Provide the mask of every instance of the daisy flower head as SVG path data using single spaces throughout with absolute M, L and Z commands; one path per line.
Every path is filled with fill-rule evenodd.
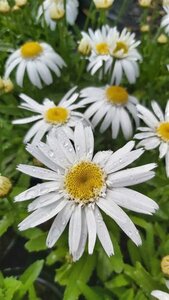
M 114 1 L 115 0 L 93 0 L 94 4 L 95 4 L 96 8 L 101 9 L 106 9 L 111 7 Z
M 61 76 L 61 69 L 66 65 L 64 61 L 59 54 L 57 54 L 49 44 L 42 42 L 29 41 L 24 44 L 17 50 L 12 53 L 8 59 L 6 63 L 5 70 L 5 78 L 8 78 L 12 71 L 17 67 L 16 74 L 16 81 L 19 86 L 23 88 L 23 83 L 26 72 L 31 83 L 40 89 L 42 88 L 42 82 L 47 85 L 53 84 L 52 72 L 56 74 L 57 78 Z
M 157 299 L 162 300 L 169 300 L 169 293 L 164 292 L 159 290 L 155 290 L 151 292 L 151 295 Z M 169 287 L 169 281 L 166 280 L 166 285 L 168 289 Z
M 136 126 L 140 125 L 139 124 L 139 119 L 137 115 L 137 111 L 136 106 L 138 102 L 137 98 L 128 94 L 127 90 L 121 86 L 114 86 L 116 85 L 110 86 L 109 85 L 104 87 L 92 87 L 86 88 L 81 91 L 81 97 L 84 98 L 80 103 L 84 105 L 90 105 L 86 110 L 84 114 L 89 120 L 92 116 L 91 123 L 95 128 L 101 121 L 100 133 L 102 133 L 107 130 L 107 128 L 111 126 L 112 132 L 112 138 L 115 139 L 117 138 L 120 129 L 120 127 L 126 140 L 128 139 L 133 135 L 132 122 L 130 116 L 134 119 Z
M 161 23 L 161 27 L 163 27 L 165 31 L 166 34 L 169 35 L 169 3 L 167 6 L 163 6 L 163 10 L 164 9 L 166 14 L 162 19 Z
M 166 106 L 165 113 L 163 113 L 158 103 L 154 101 L 153 100 L 151 104 L 152 106 L 153 112 L 141 105 L 138 105 L 137 108 L 139 116 L 144 122 L 147 126 L 148 127 L 141 127 L 137 128 L 142 132 L 135 135 L 135 138 L 141 140 L 138 144 L 137 147 L 142 146 L 140 147 L 144 147 L 147 150 L 155 149 L 155 148 L 159 147 L 159 157 L 160 159 L 164 157 L 165 157 L 166 169 L 166 173 L 168 178 L 169 176 L 169 100 Z
M 13 124 L 25 124 L 35 122 L 33 126 L 29 130 L 26 135 L 24 139 L 24 143 L 29 142 L 33 138 L 32 142 L 35 143 L 39 142 L 47 132 L 51 130 L 53 127 L 57 127 L 62 128 L 65 133 L 71 138 L 73 134 L 72 127 L 74 127 L 77 121 L 82 120 L 88 122 L 81 113 L 76 111 L 77 108 L 81 108 L 83 106 L 74 102 L 78 99 L 79 94 L 75 92 L 76 87 L 74 87 L 65 95 L 57 105 L 52 101 L 48 99 L 44 99 L 43 104 L 40 104 L 25 94 L 21 94 L 20 97 L 23 101 L 20 106 L 22 108 L 33 112 L 35 114 L 32 116 L 27 118 L 15 120 L 14 119 Z
M 135 83 L 136 79 L 139 75 L 138 61 L 141 61 L 141 56 L 136 48 L 141 42 L 135 40 L 135 34 L 128 32 L 125 27 L 121 33 L 117 31 L 116 27 L 112 28 L 106 25 L 101 28 L 96 30 L 95 32 L 91 29 L 89 29 L 89 36 L 92 50 L 91 54 L 88 59 L 89 63 L 87 69 L 93 75 L 100 70 L 99 76 L 100 80 L 104 75 L 108 74 L 110 77 L 110 84 L 120 85 L 124 74 L 129 82 L 130 84 Z
M 74 261 L 79 259 L 82 255 L 84 251 L 87 238 L 88 236 L 88 250 L 89 254 L 93 253 L 94 248 L 97 236 L 100 241 L 104 249 L 108 256 L 113 255 L 113 247 L 107 227 L 103 220 L 101 212 L 102 211 L 112 218 L 137 246 L 141 244 L 141 238 L 135 226 L 128 216 L 121 207 L 140 213 L 144 213 L 150 215 L 159 207 L 155 202 L 146 196 L 129 188 L 130 186 L 144 182 L 150 179 L 154 176 L 154 163 L 124 170 L 124 168 L 137 159 L 143 153 L 143 149 L 132 150 L 134 146 L 134 141 L 129 142 L 125 146 L 114 153 L 111 151 L 105 151 L 99 152 L 93 155 L 94 149 L 94 139 L 91 127 L 83 126 L 80 121 L 76 126 L 74 132 L 74 144 L 71 142 L 62 130 L 52 130 L 48 135 L 46 144 L 41 142 L 37 145 L 31 144 L 27 144 L 27 149 L 32 155 L 46 166 L 46 168 L 41 168 L 28 165 L 19 165 L 17 169 L 26 174 L 46 181 L 27 190 L 16 196 L 15 201 L 19 202 L 34 199 L 28 206 L 28 211 L 32 213 L 18 225 L 20 230 L 24 230 L 35 227 L 52 218 L 55 217 L 47 238 L 47 247 L 53 247 L 69 222 L 69 250 L 73 257 Z
M 139 69 L 138 62 L 142 60 L 142 58 L 140 54 L 136 48 L 137 48 L 140 43 L 140 41 L 136 41 L 135 38 L 135 34 L 128 31 L 127 28 L 124 28 L 121 33 L 118 33 L 118 37 L 116 41 L 116 46 L 113 52 L 113 56 L 115 57 L 115 63 L 112 75 L 111 82 L 111 83 L 115 82 L 118 86 L 119 85 L 122 79 L 123 74 L 125 75 L 129 83 L 131 84 L 135 83 L 137 78 L 139 75 Z
M 78 8 L 79 4 L 77 0 L 67 0 L 66 3 L 66 7 L 64 7 L 64 0 L 45 0 L 42 5 L 40 5 L 38 12 L 38 20 L 40 17 L 41 19 L 44 13 L 44 18 L 46 23 L 50 28 L 51 30 L 55 30 L 56 26 L 58 20 L 61 19 L 66 15 L 66 20 L 68 24 L 73 25 L 74 25 L 75 22 L 78 14 Z

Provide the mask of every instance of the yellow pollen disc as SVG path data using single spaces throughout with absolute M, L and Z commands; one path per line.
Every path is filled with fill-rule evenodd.
M 168 142 L 169 142 L 169 122 L 163 122 L 165 123 L 161 123 L 157 129 L 156 130 L 156 131 L 158 135 L 163 141 Z
M 24 44 L 21 48 L 21 53 L 24 58 L 31 58 L 36 57 L 42 53 L 43 49 L 43 47 L 37 42 L 28 42 Z
M 109 48 L 108 44 L 103 42 L 104 43 L 100 43 L 96 45 L 96 50 L 98 54 L 103 55 L 108 55 L 109 53 Z
M 70 199 L 74 200 L 79 203 L 86 203 L 95 201 L 99 194 L 104 184 L 104 174 L 100 167 L 97 165 L 91 162 L 82 161 L 71 168 L 66 175 L 64 183 L 66 192 L 67 192 L 70 197 Z
M 69 114 L 67 109 L 63 107 L 51 107 L 53 108 L 49 108 L 45 113 L 45 114 L 44 118 L 46 122 L 54 124 L 62 123 L 66 123 L 68 118 L 68 116 Z
M 107 100 L 113 104 L 122 105 L 126 104 L 128 101 L 128 95 L 127 91 L 123 87 L 117 86 L 109 86 L 106 90 L 106 94 Z
M 114 53 L 112 54 L 116 55 L 116 53 L 122 50 L 123 50 L 123 52 L 125 55 L 128 51 L 128 46 L 123 42 L 119 42 L 121 41 L 117 42 L 116 46 L 114 50 Z

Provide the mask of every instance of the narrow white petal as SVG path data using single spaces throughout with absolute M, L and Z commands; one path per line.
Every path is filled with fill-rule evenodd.
M 38 120 L 42 118 L 42 116 L 41 115 L 37 115 L 37 116 L 28 117 L 28 118 L 19 119 L 12 121 L 12 124 L 25 124 L 33 122 Z
M 160 159 L 164 157 L 166 154 L 168 150 L 168 143 L 164 142 L 162 142 L 159 148 L 160 156 L 159 154 Z
M 44 82 L 46 85 L 50 85 L 53 81 L 53 79 L 51 73 L 48 68 L 43 61 L 37 61 L 35 62 L 36 66 L 36 67 L 41 78 Z
M 54 162 L 50 156 L 52 154 L 52 151 L 50 155 L 50 152 L 48 152 L 52 150 L 49 149 L 47 153 L 43 152 L 39 149 L 35 146 L 37 145 L 29 144 L 27 144 L 26 149 L 26 150 L 38 160 L 41 162 L 50 169 L 54 171 L 58 172 L 60 166 Z
M 151 295 L 155 297 L 156 299 L 163 300 L 169 300 L 169 294 L 158 290 L 153 290 L 155 291 L 151 292 Z
M 117 138 L 119 132 L 120 126 L 120 117 L 119 110 L 117 107 L 114 113 L 114 115 L 112 121 L 112 138 L 115 139 Z
M 35 136 L 38 131 L 42 126 L 46 128 L 45 124 L 43 120 L 39 120 L 41 121 L 36 122 L 28 131 L 24 138 L 24 142 L 25 144 L 29 142 L 32 138 L 34 136 Z
M 131 139 L 132 133 L 133 135 L 132 124 L 130 118 L 127 112 L 124 108 L 121 108 L 120 111 L 120 122 L 122 131 L 125 138 L 127 141 L 130 137 Z
M 22 60 L 22 59 L 23 58 L 20 57 L 16 58 L 13 62 L 12 60 L 11 65 L 10 63 L 8 67 L 7 65 L 4 76 L 5 79 L 8 78 L 11 73 L 15 68 Z
M 23 60 L 19 65 L 16 72 L 16 80 L 17 84 L 21 87 L 23 86 L 24 72 L 25 74 L 26 65 L 26 61 Z
M 105 165 L 109 160 L 109 159 L 112 155 L 113 152 L 110 150 L 106 150 L 108 151 L 100 151 L 96 153 L 93 159 L 93 162 L 98 163 L 101 167 L 105 167 Z
M 114 251 L 113 246 L 109 233 L 101 215 L 101 214 L 96 205 L 94 210 L 95 214 L 95 217 L 97 229 L 97 234 L 100 241 L 107 255 L 110 256 L 114 254 Z
M 85 213 L 83 208 L 82 210 L 82 218 L 81 235 L 79 245 L 77 250 L 73 255 L 73 261 L 75 261 L 79 260 L 81 256 L 82 256 L 85 249 L 86 242 L 87 238 L 87 229 L 86 218 Z
M 66 226 L 68 223 L 72 214 L 74 207 L 71 202 L 68 202 L 66 206 L 59 212 L 54 221 L 50 229 L 47 237 L 46 244 L 49 248 L 53 247 L 54 245 L 57 241 L 63 232 L 66 227 Z
M 144 182 L 154 177 L 155 174 L 154 171 L 150 171 L 156 167 L 156 164 L 152 163 L 150 164 L 149 164 L 137 167 L 124 170 L 120 171 L 117 172 L 108 176 L 107 184 L 111 186 L 112 187 L 118 187 L 134 185 L 140 183 Z
M 22 173 L 26 174 L 35 178 L 37 178 L 45 180 L 54 180 L 54 181 L 58 180 L 59 176 L 56 172 L 40 167 L 28 165 L 23 164 L 19 164 L 21 165 L 18 165 L 17 170 L 21 171 Z
M 169 151 L 168 151 L 165 156 L 166 172 L 167 176 L 168 178 L 169 176 Z
M 82 158 L 86 157 L 86 142 L 87 144 L 85 133 L 85 129 L 82 124 L 83 123 L 78 123 L 76 127 L 75 126 L 74 136 L 74 140 L 76 152 L 76 154 L 78 158 Z
M 160 107 L 156 101 L 152 101 L 152 103 L 151 104 L 154 112 L 160 121 L 163 122 L 164 120 L 164 115 Z
M 31 61 L 28 61 L 27 64 L 27 71 L 29 79 L 33 85 L 39 88 L 40 90 L 42 87 L 42 86 L 39 75 L 37 71 L 36 65 L 35 62 Z
M 97 203 L 98 206 L 108 215 L 115 221 L 118 225 L 129 237 L 137 246 L 142 244 L 141 239 L 139 234 L 138 231 L 133 223 L 124 211 L 115 203 L 112 202 L 114 201 L 110 201 L 107 199 L 100 199 Z
M 32 228 L 45 222 L 52 218 L 64 208 L 67 203 L 67 201 L 66 200 L 62 200 L 52 204 L 51 204 L 42 208 L 39 208 L 39 209 L 35 211 L 19 224 L 19 230 L 23 231 L 29 228 Z
M 56 130 L 56 136 L 58 141 L 60 145 L 60 147 L 63 152 L 67 158 L 71 163 L 75 163 L 74 162 L 76 158 L 76 156 L 73 145 L 72 144 L 70 141 L 70 140 L 67 136 L 63 130 L 63 129 L 58 128 L 58 130 Z
M 63 194 L 59 193 L 59 191 L 52 192 L 45 195 L 40 196 L 37 198 L 32 202 L 28 205 L 28 212 L 31 212 L 37 209 L 41 208 L 45 206 L 48 206 L 50 204 L 55 203 L 63 198 Z
M 88 253 L 91 254 L 93 253 L 94 248 L 96 240 L 96 224 L 94 212 L 92 207 L 86 206 L 85 209 L 86 217 L 88 232 Z
M 51 181 L 53 182 L 47 182 L 39 184 L 26 190 L 15 197 L 15 202 L 25 201 L 28 200 L 33 199 L 41 195 L 47 194 L 53 191 L 59 190 L 58 189 L 60 185 L 61 184 L 56 181 Z
M 139 115 L 143 120 L 146 124 L 152 128 L 156 128 L 154 127 L 158 126 L 159 121 L 157 119 L 151 111 L 145 107 L 141 105 L 137 105 L 137 109 L 140 115 Z
M 69 229 L 69 249 L 71 254 L 76 253 L 76 252 L 78 248 L 81 236 L 81 213 L 82 207 L 80 205 L 76 205 L 76 206 L 73 212 L 70 220 Z
M 107 174 L 112 173 L 121 169 L 122 169 L 130 164 L 140 157 L 143 154 L 144 150 L 142 149 L 138 149 L 140 150 L 136 150 L 126 153 L 126 155 L 124 156 L 119 156 L 118 160 L 116 155 L 112 155 L 112 156 L 109 160 L 105 167 L 105 170 Z
M 144 139 L 157 135 L 156 134 L 155 132 L 142 132 L 144 133 L 139 133 L 134 135 L 134 138 L 137 139 L 141 140 Z
M 131 190 L 127 188 L 115 188 L 117 189 L 109 190 L 107 195 L 108 199 L 109 199 L 113 201 L 120 206 L 139 213 L 151 214 L 155 212 L 158 208 L 158 205 L 153 200 L 146 196 L 138 192 Z
M 143 146 L 147 150 L 155 149 L 156 148 L 160 145 L 161 141 L 158 137 L 150 137 L 152 138 L 148 138 L 141 141 L 137 144 L 137 147 Z

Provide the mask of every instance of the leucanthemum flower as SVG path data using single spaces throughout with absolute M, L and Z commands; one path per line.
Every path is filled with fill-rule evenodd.
M 12 54 L 11 54 L 6 63 L 5 70 L 5 78 L 8 78 L 12 71 L 17 67 L 16 76 L 16 81 L 18 85 L 22 87 L 25 74 L 27 72 L 28 77 L 32 84 L 37 87 L 41 89 L 42 87 L 42 82 L 46 84 L 46 85 L 50 85 L 53 81 L 52 72 L 56 74 L 60 78 L 61 74 L 60 68 L 61 70 L 66 65 L 64 61 L 61 56 L 57 54 L 49 44 L 42 42 L 29 41 L 24 44 L 17 50 Z
M 111 7 L 114 1 L 115 0 L 93 0 L 94 4 L 95 4 L 96 8 L 101 9 L 106 9 Z
M 88 118 L 92 118 L 91 122 L 94 128 L 101 122 L 100 132 L 103 133 L 110 125 L 112 129 L 112 137 L 113 139 L 117 138 L 121 126 L 124 137 L 128 139 L 132 136 L 133 132 L 132 127 L 132 123 L 129 115 L 131 115 L 135 122 L 136 126 L 140 125 L 139 124 L 139 119 L 137 115 L 136 104 L 137 106 L 138 102 L 136 98 L 128 94 L 127 90 L 120 86 L 108 86 L 104 87 L 96 88 L 98 87 L 92 87 L 86 88 L 81 91 L 81 97 L 84 98 L 80 103 L 84 105 L 91 105 L 87 109 L 84 114 Z
M 169 300 L 169 293 L 164 292 L 159 290 L 155 290 L 151 292 L 151 295 L 155 297 L 156 299 L 163 300 Z M 166 280 L 166 285 L 169 290 L 169 281 Z
M 151 106 L 152 104 L 153 113 L 148 109 L 141 105 L 138 105 L 137 108 L 139 115 L 139 116 L 144 122 L 147 126 L 148 127 L 143 127 L 137 128 L 142 132 L 135 135 L 135 138 L 141 140 L 138 144 L 137 147 L 142 146 L 140 147 L 144 147 L 147 150 L 155 149 L 155 148 L 159 147 L 160 156 L 159 154 L 160 159 L 164 157 L 165 157 L 167 178 L 168 176 L 169 178 L 169 100 L 166 106 L 165 113 L 165 115 L 162 111 L 160 107 L 157 102 L 153 101 L 152 100 Z
M 28 175 L 48 181 L 37 185 L 27 190 L 16 196 L 15 201 L 19 202 L 34 199 L 28 206 L 28 211 L 33 213 L 19 224 L 19 230 L 25 230 L 41 224 L 55 217 L 47 238 L 47 246 L 52 248 L 63 232 L 69 222 L 69 250 L 73 257 L 74 261 L 79 259 L 82 255 L 84 251 L 87 238 L 88 236 L 88 249 L 89 255 L 93 253 L 97 235 L 108 257 L 113 254 L 113 246 L 108 231 L 101 214 L 101 210 L 111 217 L 136 245 L 141 245 L 141 238 L 136 228 L 133 223 L 127 215 L 120 207 L 123 207 L 136 212 L 151 215 L 159 206 L 152 200 L 138 192 L 132 190 L 128 187 L 151 179 L 154 175 L 154 170 L 155 164 L 149 164 L 129 169 L 121 170 L 137 159 L 143 153 L 143 149 L 133 150 L 134 142 L 132 141 L 128 143 L 122 148 L 115 152 L 109 151 L 98 152 L 93 157 L 94 145 L 94 139 L 91 127 L 84 127 L 80 121 L 75 128 L 74 135 L 74 147 L 62 130 L 52 130 L 47 137 L 47 144 L 41 142 L 37 145 L 27 145 L 27 151 L 44 164 L 48 168 L 43 168 L 27 165 L 19 165 L 17 169 Z
M 161 23 L 161 27 L 163 27 L 165 31 L 166 34 L 169 35 L 169 5 L 167 6 L 163 6 L 164 11 L 165 9 L 166 14 L 162 19 Z
M 26 135 L 24 139 L 24 143 L 28 142 L 33 138 L 32 143 L 36 143 L 42 139 L 44 135 L 54 127 L 61 127 L 68 136 L 72 138 L 73 134 L 72 127 L 74 127 L 77 121 L 83 120 L 89 123 L 82 114 L 74 110 L 83 106 L 79 103 L 75 103 L 79 95 L 78 93 L 74 93 L 76 87 L 74 87 L 65 95 L 57 105 L 52 101 L 48 99 L 44 99 L 43 104 L 40 104 L 25 94 L 21 94 L 20 97 L 23 101 L 20 106 L 22 108 L 33 112 L 35 114 L 32 116 L 27 118 L 15 120 L 14 119 L 13 124 L 25 124 L 35 122 L 35 123 L 29 130 Z
M 137 49 L 136 49 L 140 43 L 140 41 L 136 41 L 135 38 L 135 34 L 133 33 L 128 32 L 126 28 L 124 28 L 121 33 L 118 33 L 118 37 L 116 42 L 116 46 L 113 52 L 113 56 L 116 58 L 114 67 L 111 80 L 111 83 L 115 82 L 118 86 L 119 85 L 122 79 L 123 73 L 124 73 L 127 79 L 131 84 L 135 83 L 137 78 L 139 75 L 139 71 L 138 62 L 142 60 L 142 58 Z
M 64 4 L 64 0 L 45 0 L 41 6 L 39 7 L 38 14 L 38 19 L 42 17 L 44 13 L 44 18 L 46 23 L 50 28 L 51 30 L 55 30 L 57 22 L 57 20 L 58 20 L 64 17 L 65 13 L 66 15 L 66 19 L 69 25 L 74 25 L 75 22 L 78 14 L 78 8 L 79 4 L 77 0 L 67 0 L 66 3 L 66 13 L 65 11 Z
M 136 48 L 141 42 L 135 40 L 135 34 L 128 32 L 125 27 L 121 33 L 117 31 L 116 27 L 112 28 L 106 25 L 107 26 L 102 26 L 101 31 L 99 28 L 95 31 L 89 28 L 89 37 L 92 49 L 91 54 L 88 58 L 89 62 L 87 69 L 93 76 L 98 70 L 100 80 L 104 75 L 108 74 L 110 78 L 110 84 L 114 84 L 119 85 L 120 84 L 124 73 L 126 77 L 130 84 L 135 83 L 136 79 L 139 75 L 138 61 L 141 61 L 141 56 Z

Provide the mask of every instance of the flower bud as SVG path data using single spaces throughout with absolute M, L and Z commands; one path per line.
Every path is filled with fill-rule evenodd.
M 6 0 L 0 0 L 0 12 L 5 13 L 9 12 L 10 11 L 10 7 L 8 1 Z
M 110 7 L 111 7 L 112 3 L 113 5 L 114 0 L 93 0 L 94 4 L 95 4 L 96 8 L 101 9 L 106 9 Z
M 19 7 L 25 6 L 27 4 L 27 0 L 15 0 L 15 5 Z
M 152 0 L 139 0 L 139 5 L 142 7 L 146 8 L 151 6 Z
M 166 275 L 169 275 L 169 255 L 168 255 L 164 257 L 163 258 L 161 262 L 161 268 L 162 272 Z
M 3 197 L 7 195 L 11 189 L 12 188 L 12 184 L 10 180 L 6 177 L 2 176 L 0 176 L 0 197 Z
M 64 17 L 65 11 L 63 5 L 59 5 L 55 7 L 50 10 L 50 15 L 51 19 L 56 20 L 62 19 Z
M 14 88 L 14 86 L 11 80 L 9 79 L 4 79 L 3 82 L 3 89 L 5 93 L 10 93 Z
M 157 39 L 157 42 L 161 44 L 166 44 L 168 40 L 168 38 L 165 34 L 161 34 Z
M 144 32 L 149 32 L 150 30 L 150 26 L 148 24 L 144 24 L 146 25 L 142 25 L 140 28 L 140 31 L 146 33 Z
M 91 51 L 91 47 L 89 38 L 85 37 L 83 37 L 79 43 L 78 50 L 82 55 L 87 56 L 89 55 Z

